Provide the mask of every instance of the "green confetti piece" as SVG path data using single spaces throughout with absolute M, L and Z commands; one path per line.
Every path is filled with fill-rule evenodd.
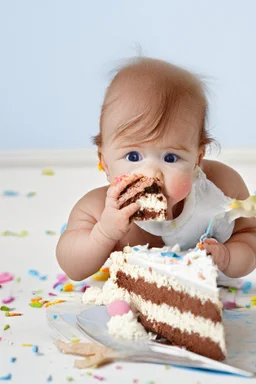
M 28 235 L 28 231 L 24 230 L 22 231 L 18 234 L 19 235 L 17 236 L 22 238 L 27 236 Z
M 36 192 L 29 192 L 28 194 L 27 192 L 27 197 L 32 197 L 36 196 Z
M 68 377 L 65 379 L 69 382 L 72 382 L 73 380 L 73 378 L 72 377 Z
M 31 305 L 29 306 L 36 308 L 40 308 L 44 305 L 42 303 L 38 302 L 33 302 L 28 304 Z
M 17 279 L 16 277 L 16 282 L 20 283 L 21 279 L 19 276 Z
M 231 292 L 237 293 L 235 292 L 237 292 L 237 288 L 231 287 L 229 287 L 228 291 Z
M 44 232 L 48 235 L 52 235 L 50 236 L 56 235 L 56 231 L 51 230 L 47 230 Z
M 4 330 L 4 331 L 9 329 L 10 327 L 10 325 L 8 324 L 6 324 L 3 330 Z
M 8 311 L 8 313 L 11 309 L 8 307 L 3 305 L 3 306 L 0 307 L 0 310 L 3 311 Z
M 10 317 L 10 312 L 8 311 L 6 311 L 5 314 L 6 317 Z

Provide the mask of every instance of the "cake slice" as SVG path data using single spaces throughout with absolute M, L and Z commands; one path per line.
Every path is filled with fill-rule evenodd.
M 143 176 L 128 185 L 121 193 L 118 200 L 120 209 L 134 202 L 136 202 L 140 205 L 140 209 L 131 216 L 130 220 L 140 220 L 138 221 L 147 220 L 162 221 L 167 219 L 167 201 L 165 197 L 162 192 L 160 180 L 157 178 L 151 178 Z
M 88 288 L 83 298 L 85 303 L 106 304 L 121 299 L 126 300 L 134 312 L 139 314 L 139 320 L 147 331 L 155 333 L 160 337 L 166 339 L 173 345 L 184 347 L 190 351 L 220 361 L 224 359 L 226 355 L 225 334 L 222 319 L 222 303 L 219 296 L 219 290 L 216 283 L 218 270 L 211 257 L 203 250 L 192 251 L 182 255 L 180 252 L 173 252 L 170 247 L 156 248 L 149 249 L 145 246 L 127 247 L 121 252 L 113 252 L 110 257 L 112 264 L 110 268 L 110 277 L 103 287 L 102 292 L 98 288 L 94 295 L 93 288 Z

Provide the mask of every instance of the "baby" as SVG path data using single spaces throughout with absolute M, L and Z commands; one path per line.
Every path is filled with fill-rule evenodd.
M 98 148 L 101 169 L 105 172 L 109 184 L 91 191 L 81 198 L 74 207 L 70 215 L 67 228 L 60 238 L 57 247 L 57 259 L 61 267 L 72 280 L 81 280 L 97 272 L 114 250 L 121 250 L 127 245 L 147 244 L 151 247 L 180 244 L 183 250 L 194 247 L 214 216 L 219 213 L 231 198 L 243 200 L 250 196 L 245 183 L 235 170 L 219 162 L 204 159 L 206 147 L 213 141 L 205 127 L 207 112 L 207 102 L 203 84 L 195 75 L 181 68 L 159 60 L 144 58 L 139 58 L 121 68 L 112 81 L 106 92 L 100 119 L 100 133 L 93 139 Z M 215 222 L 210 238 L 205 239 L 202 246 L 211 255 L 220 270 L 229 277 L 242 277 L 256 268 L 256 218 L 240 218 L 230 224 L 225 217 Z M 159 178 L 168 204 L 168 220 L 162 223 L 146 222 L 130 222 L 129 218 L 140 208 L 136 202 L 118 210 L 118 197 L 125 187 L 142 175 Z

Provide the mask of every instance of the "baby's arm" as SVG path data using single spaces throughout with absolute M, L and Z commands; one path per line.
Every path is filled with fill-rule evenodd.
M 120 193 L 132 179 L 122 179 L 119 183 L 110 186 L 108 189 L 104 188 L 99 188 L 90 192 L 81 199 L 74 207 L 70 215 L 67 228 L 61 236 L 57 246 L 56 253 L 58 263 L 71 279 L 76 280 L 82 280 L 98 271 L 114 249 L 118 241 L 128 232 L 130 224 L 129 221 L 130 216 L 138 210 L 139 207 L 135 202 L 119 210 L 117 200 Z M 134 180 L 138 177 L 134 175 Z
M 225 274 L 230 277 L 241 277 L 246 275 L 253 271 L 256 267 L 256 218 L 241 218 L 236 220 L 234 230 L 232 236 L 225 244 L 221 244 L 211 239 L 206 239 L 203 246 L 212 256 L 219 268 Z M 239 200 L 245 200 L 249 195 L 248 190 L 243 180 L 239 174 L 231 168 L 219 163 L 215 166 L 219 174 L 218 185 L 226 195 Z M 212 171 L 214 168 L 214 163 L 213 165 Z

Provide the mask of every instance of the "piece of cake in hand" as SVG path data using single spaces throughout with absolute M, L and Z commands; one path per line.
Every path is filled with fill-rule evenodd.
M 163 221 L 167 219 L 167 202 L 166 198 L 162 192 L 161 183 L 157 177 L 153 178 L 142 176 L 130 184 L 124 189 L 120 195 L 118 200 L 120 209 L 134 202 L 138 203 L 140 205 L 140 209 L 131 216 L 131 221 L 135 220 L 142 221 L 146 220 Z
M 171 247 L 155 248 L 148 249 L 148 245 L 144 246 L 139 245 L 134 247 L 126 246 L 122 252 L 113 252 L 110 257 L 112 264 L 110 268 L 110 277 L 103 287 L 102 292 L 99 288 L 95 291 L 94 287 L 88 289 L 84 296 L 84 303 L 89 304 L 93 303 L 97 305 L 108 304 L 116 300 L 126 300 L 133 312 L 138 313 L 140 322 L 148 332 L 152 332 L 165 339 L 177 346 L 184 347 L 190 351 L 217 360 L 223 360 L 226 355 L 225 330 L 222 320 L 222 304 L 217 286 L 218 270 L 211 257 L 207 255 L 205 250 L 194 250 L 184 253 Z

